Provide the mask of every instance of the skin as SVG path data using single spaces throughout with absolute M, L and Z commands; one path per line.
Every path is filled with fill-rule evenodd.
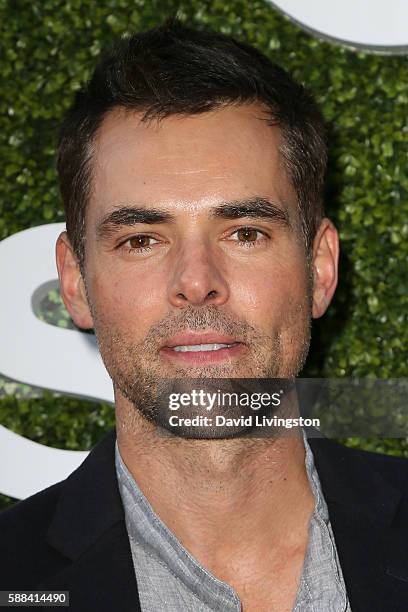
M 308 524 L 315 504 L 305 470 L 303 441 L 299 436 L 255 439 L 238 436 L 230 439 L 195 440 L 159 435 L 151 392 L 158 378 L 180 377 L 292 377 L 301 369 L 309 346 L 311 317 L 321 317 L 330 302 L 337 284 L 338 236 L 333 224 L 324 217 L 314 239 L 312 258 L 307 260 L 300 228 L 296 198 L 279 152 L 281 137 L 279 128 L 269 126 L 259 104 L 224 107 L 202 115 L 169 117 L 160 122 L 142 123 L 140 114 L 116 109 L 105 118 L 94 144 L 93 188 L 86 215 L 86 257 L 83 275 L 65 232 L 59 237 L 56 250 L 62 297 L 73 320 L 82 328 L 94 327 L 100 350 L 114 384 L 118 445 L 125 463 L 155 511 L 192 555 L 218 578 L 234 587 L 246 610 L 292 610 L 308 540 Z M 214 362 L 184 361 L 162 352 L 162 344 L 177 332 L 210 330 L 245 339 L 237 353 Z M 98 239 L 97 227 L 108 214 L 122 206 L 164 209 L 174 215 L 174 221 L 151 225 L 119 226 Z M 288 224 L 278 220 L 245 218 L 225 219 L 211 216 L 210 209 L 224 202 L 247 200 L 256 197 L 266 198 L 286 214 Z M 139 239 L 127 241 L 136 234 L 153 237 L 140 239 L 151 249 L 138 252 Z M 236 231 L 244 227 L 255 228 L 248 247 L 248 234 Z M 296 396 L 287 397 L 292 409 L 297 409 Z

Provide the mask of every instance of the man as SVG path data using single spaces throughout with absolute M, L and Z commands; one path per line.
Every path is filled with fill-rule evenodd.
M 185 422 L 175 432 L 162 430 L 167 417 L 157 398 L 166 380 L 293 379 L 303 366 L 309 347 L 311 318 L 324 314 L 337 284 L 338 236 L 334 225 L 323 215 L 322 194 L 326 155 L 322 118 L 309 94 L 253 48 L 216 33 L 194 31 L 171 19 L 162 27 L 124 39 L 100 63 L 87 87 L 78 96 L 64 123 L 59 148 L 58 167 L 68 229 L 57 240 L 57 261 L 62 296 L 73 321 L 83 329 L 93 328 L 115 391 L 116 427 L 69 478 L 20 503 L 2 515 L 1 589 L 69 590 L 71 610 L 172 611 L 345 611 L 406 610 L 408 605 L 407 504 L 406 495 L 407 461 L 350 449 L 324 439 L 308 439 L 300 429 L 295 436 L 247 436 L 244 428 L 217 431 L 200 425 L 195 433 Z M 297 410 L 296 396 L 291 389 L 287 406 Z

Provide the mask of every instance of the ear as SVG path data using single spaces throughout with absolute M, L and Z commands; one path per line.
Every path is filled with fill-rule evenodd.
M 324 218 L 321 223 L 316 234 L 313 244 L 313 303 L 312 314 L 313 318 L 319 318 L 324 314 L 329 305 L 335 291 L 337 284 L 338 274 L 339 240 L 338 233 L 334 225 L 328 218 Z
M 85 329 L 93 328 L 93 322 L 87 299 L 84 282 L 80 269 L 79 263 L 68 238 L 66 232 L 62 232 L 57 239 L 56 248 L 56 262 L 58 270 L 61 296 L 68 311 L 75 324 L 79 327 Z

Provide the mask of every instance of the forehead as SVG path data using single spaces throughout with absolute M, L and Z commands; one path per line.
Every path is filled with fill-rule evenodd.
M 293 199 L 294 194 L 285 172 L 279 150 L 281 135 L 279 128 L 270 126 L 267 122 L 268 114 L 257 104 L 237 106 L 228 106 L 209 112 L 191 116 L 171 116 L 160 121 L 142 122 L 142 114 L 117 108 L 105 118 L 94 142 L 93 167 L 93 187 L 87 215 L 95 221 L 118 205 L 129 204 L 166 206 L 175 211 L 194 210 L 199 212 L 220 200 L 230 200 L 259 195 L 283 202 Z

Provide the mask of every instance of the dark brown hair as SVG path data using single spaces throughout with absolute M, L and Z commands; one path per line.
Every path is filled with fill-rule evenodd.
M 297 194 L 301 222 L 307 253 L 323 214 L 322 195 L 327 156 L 323 119 L 311 95 L 282 69 L 253 47 L 222 34 L 206 30 L 202 31 L 185 26 L 176 18 L 171 18 L 159 27 L 121 39 L 102 59 L 96 67 L 91 80 L 77 95 L 63 122 L 59 141 L 57 165 L 66 217 L 67 233 L 82 268 L 85 260 L 85 214 L 92 183 L 92 147 L 96 133 L 107 113 L 117 107 L 142 112 L 142 120 L 162 119 L 172 115 L 191 115 L 206 112 L 228 104 L 240 104 L 258 102 L 267 110 L 270 124 L 278 125 L 283 133 L 281 151 L 289 177 Z

